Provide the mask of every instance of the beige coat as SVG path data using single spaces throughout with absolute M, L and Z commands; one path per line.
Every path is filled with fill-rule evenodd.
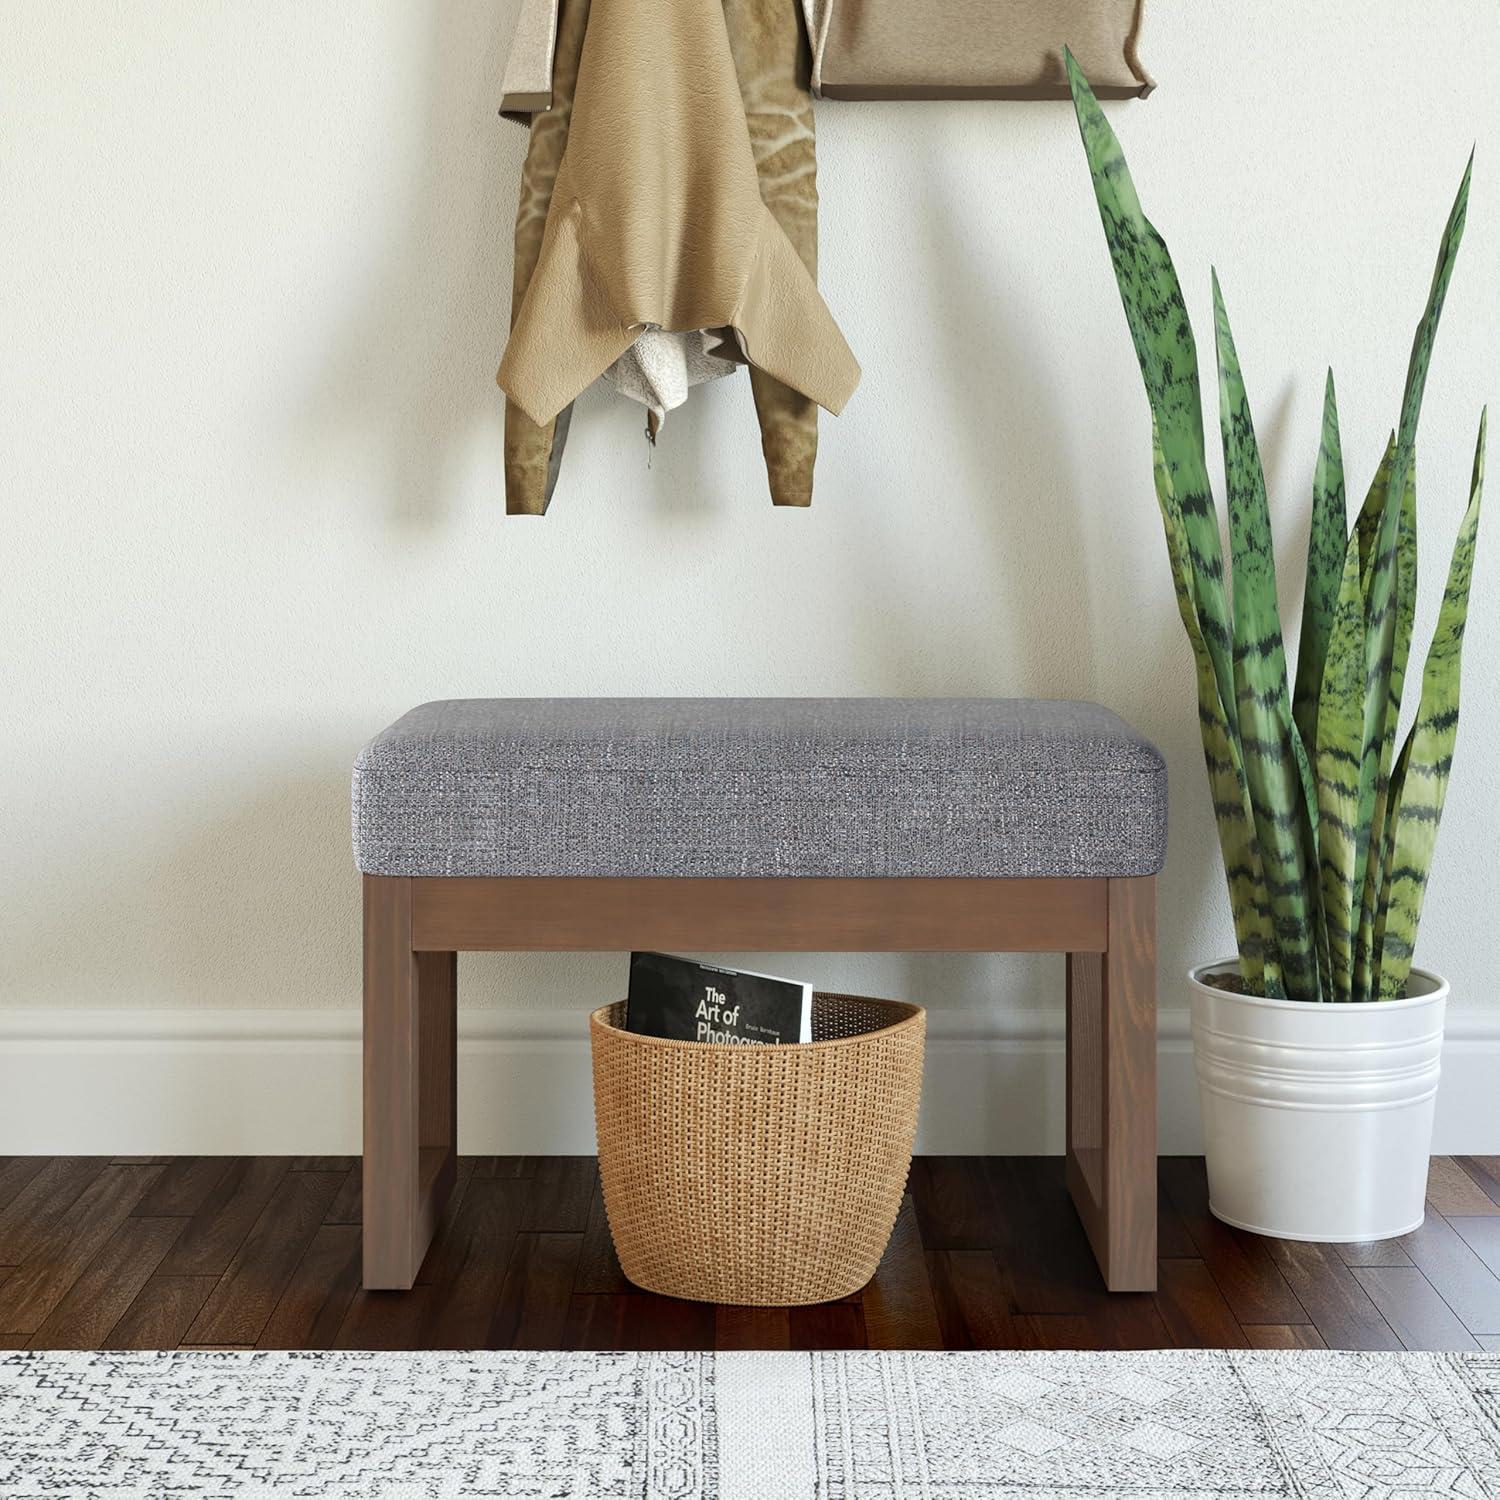
M 763 200 L 721 0 L 592 0 L 578 70 L 566 145 L 554 183 L 539 255 L 515 319 L 498 378 L 508 397 L 536 424 L 547 424 L 648 332 L 719 334 L 754 367 L 832 412 L 839 412 L 858 382 L 859 368 L 820 296 L 812 275 Z

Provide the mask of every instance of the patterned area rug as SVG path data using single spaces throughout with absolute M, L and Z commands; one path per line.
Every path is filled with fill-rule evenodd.
M 308 1496 L 533 1496 L 559 1500 L 713 1497 L 724 1500 L 976 1500 L 1117 1496 L 1175 1499 L 1279 1497 L 1500 1496 L 1500 1356 L 1155 1351 L 1138 1353 L 862 1353 L 792 1354 L 341 1353 L 19 1354 L 0 1356 L 0 1494 L 7 1496 L 287 1495 Z

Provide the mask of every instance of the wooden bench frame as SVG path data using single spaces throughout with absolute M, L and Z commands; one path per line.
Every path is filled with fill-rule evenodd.
M 456 960 L 458 951 L 688 950 L 693 951 L 1049 951 L 1067 954 L 1067 1183 L 1110 1290 L 1152 1290 L 1156 1279 L 1156 983 L 1154 878 L 908 879 L 416 878 L 364 876 L 364 1061 L 363 1282 L 368 1289 L 410 1289 L 456 1177 Z

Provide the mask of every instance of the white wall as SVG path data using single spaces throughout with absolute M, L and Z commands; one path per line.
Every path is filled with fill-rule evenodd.
M 822 286 L 866 374 L 844 417 L 825 421 L 816 502 L 808 513 L 772 511 L 744 379 L 695 393 L 649 462 L 635 407 L 591 393 L 580 404 L 551 516 L 503 516 L 501 399 L 492 381 L 507 327 L 511 224 L 525 135 L 494 115 L 515 2 L 365 0 L 361 3 L 14 0 L 0 54 L 0 690 L 7 750 L 0 764 L 0 1005 L 25 1018 L 72 1009 L 308 1011 L 357 1005 L 357 882 L 347 846 L 347 769 L 362 740 L 417 700 L 466 694 L 1024 694 L 1097 697 L 1135 722 L 1166 749 L 1173 777 L 1171 856 L 1160 903 L 1164 1006 L 1183 967 L 1231 945 L 1201 769 L 1187 650 L 1175 615 L 1150 480 L 1147 415 L 1069 108 L 1061 104 L 826 104 L 819 109 Z M 1478 140 L 1472 210 L 1429 385 L 1419 465 L 1423 577 L 1417 639 L 1423 649 L 1465 490 L 1479 405 L 1500 393 L 1500 34 L 1491 0 L 1227 3 L 1153 5 L 1143 50 L 1162 87 L 1151 101 L 1111 106 L 1147 207 L 1171 243 L 1205 342 L 1210 257 L 1223 279 L 1269 467 L 1288 617 L 1295 621 L 1324 365 L 1336 364 L 1351 486 L 1362 492 L 1396 412 L 1409 342 L 1463 158 Z M 1500 541 L 1491 517 L 1481 541 L 1460 747 L 1419 956 L 1452 977 L 1456 1007 L 1500 1013 L 1495 972 Z M 1059 1006 L 1058 960 L 817 957 L 794 965 L 820 980 L 998 1019 Z M 618 955 L 464 959 L 465 1000 L 546 1031 L 620 988 Z

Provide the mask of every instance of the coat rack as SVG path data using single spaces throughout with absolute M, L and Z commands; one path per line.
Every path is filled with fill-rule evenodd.
M 802 7 L 811 53 L 812 94 L 836 100 L 960 99 L 1016 100 L 1065 99 L 1070 96 L 1062 60 L 1064 45 L 1073 49 L 1098 98 L 1145 98 L 1156 86 L 1137 55 L 1145 0 L 785 0 Z M 523 0 L 503 83 L 502 114 L 522 120 L 549 107 L 560 0 Z
M 1145 0 L 802 0 L 812 52 L 812 92 L 824 98 L 847 100 L 936 99 L 1067 99 L 1069 91 L 1062 59 L 1064 45 L 1072 49 L 1098 97 L 1146 97 L 1156 85 L 1136 53 Z

